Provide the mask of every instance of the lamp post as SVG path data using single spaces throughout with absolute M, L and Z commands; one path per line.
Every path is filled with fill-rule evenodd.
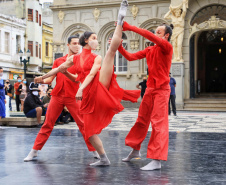
M 21 65 L 23 62 L 24 66 L 24 78 L 26 78 L 27 63 L 29 63 L 31 53 L 29 49 L 28 49 L 25 56 L 27 56 L 27 60 L 24 58 L 22 61 L 23 52 L 21 49 L 19 52 L 20 59 Z

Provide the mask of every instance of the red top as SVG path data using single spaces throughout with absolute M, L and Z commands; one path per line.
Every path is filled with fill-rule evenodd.
M 113 72 L 112 75 L 111 82 L 108 90 L 99 80 L 100 71 L 98 71 L 91 82 L 86 86 L 83 91 L 81 105 L 79 110 L 80 114 L 83 114 L 84 121 L 84 125 L 85 141 L 91 136 L 95 134 L 99 134 L 102 130 L 104 128 L 110 124 L 114 115 L 123 110 L 123 106 L 120 103 L 122 99 L 125 100 L 134 102 L 138 99 L 140 95 L 140 91 L 134 90 L 125 90 L 120 88 L 116 80 L 116 76 Z M 89 50 L 83 48 L 82 53 L 78 55 L 75 55 L 73 60 L 78 76 L 77 81 L 83 82 L 92 69 L 95 59 L 98 56 Z
M 56 76 L 56 85 L 52 91 L 51 95 L 55 96 L 60 95 L 65 96 L 63 97 L 68 97 L 75 98 L 75 96 L 79 87 L 79 83 L 77 83 L 73 82 L 69 79 L 63 74 L 59 72 Z M 64 55 L 66 56 L 56 59 L 54 62 L 52 69 L 59 67 L 60 65 L 66 61 L 67 57 L 67 55 Z M 68 67 L 67 71 L 73 74 L 76 74 L 74 66 L 73 66 L 69 68 Z
M 15 90 L 15 94 L 18 95 L 22 94 L 21 93 L 20 91 L 17 91 L 19 87 L 19 85 L 22 83 L 20 82 L 16 82 L 14 85 Z
M 126 22 L 124 22 L 123 29 L 123 31 L 132 31 L 137 33 L 141 35 L 156 44 L 155 46 L 151 46 L 141 51 L 134 53 L 130 53 L 125 50 L 122 46 L 122 45 L 118 48 L 119 52 L 128 60 L 131 61 L 141 59 L 146 57 L 147 61 L 148 69 L 149 76 L 147 82 L 147 87 L 158 88 L 160 88 L 160 86 L 169 84 L 170 78 L 169 79 L 169 74 L 170 70 L 172 57 L 173 53 L 173 49 L 172 45 L 168 41 L 158 37 L 151 32 L 147 30 L 139 28 L 130 25 Z

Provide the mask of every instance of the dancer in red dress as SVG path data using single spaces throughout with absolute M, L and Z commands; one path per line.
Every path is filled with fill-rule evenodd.
M 117 25 L 111 42 L 110 47 L 103 61 L 102 68 L 101 65 L 101 56 L 92 53 L 91 50 L 95 50 L 98 46 L 97 35 L 91 32 L 85 32 L 80 38 L 79 42 L 83 46 L 83 50 L 81 54 L 73 57 L 68 58 L 68 60 L 53 72 L 55 73 L 66 70 L 66 69 L 74 64 L 76 71 L 78 75 L 77 81 L 81 81 L 82 83 L 76 95 L 77 100 L 82 100 L 80 110 L 84 117 L 84 125 L 85 139 L 90 141 L 98 153 L 100 157 L 100 161 L 90 164 L 94 166 L 106 166 L 111 164 L 104 150 L 102 142 L 98 136 L 98 135 L 111 121 L 114 115 L 123 110 L 123 107 L 120 103 L 121 99 L 136 102 L 140 95 L 140 90 L 132 90 L 134 91 L 124 90 L 119 87 L 113 70 L 114 60 L 115 54 L 121 42 L 122 34 L 122 29 L 123 19 L 126 14 L 126 12 L 128 5 L 127 0 L 123 0 L 119 12 Z M 47 74 L 43 77 L 47 77 L 51 74 Z
M 144 96 L 140 105 L 138 117 L 135 124 L 130 131 L 125 140 L 125 144 L 133 148 L 133 151 L 123 160 L 124 162 L 129 161 L 133 158 L 140 157 L 140 152 L 141 144 L 145 138 L 148 131 L 149 126 L 151 121 L 152 131 L 150 140 L 148 145 L 147 158 L 153 159 L 150 163 L 141 169 L 144 170 L 153 170 L 161 168 L 161 160 L 167 160 L 168 152 L 168 141 L 169 137 L 168 124 L 168 104 L 170 92 L 169 81 L 169 74 L 170 70 L 173 51 L 172 45 L 169 43 L 172 33 L 172 28 L 165 24 L 157 27 L 155 35 L 150 31 L 135 27 L 130 25 L 126 22 L 124 22 L 123 27 L 123 31 L 132 31 L 138 33 L 152 42 L 156 45 L 148 47 L 142 51 L 132 54 L 126 51 L 121 45 L 118 50 L 127 60 L 131 61 L 141 59 L 146 57 L 147 61 L 149 76 L 147 83 L 147 88 Z
M 73 75 L 75 72 L 75 68 L 71 66 L 65 74 L 59 73 L 48 78 L 44 80 L 40 77 L 35 78 L 35 82 L 46 84 L 50 84 L 56 76 L 56 85 L 51 94 L 52 95 L 51 100 L 48 107 L 45 121 L 42 127 L 37 136 L 32 150 L 24 160 L 25 162 L 30 161 L 37 156 L 38 149 L 40 151 L 48 139 L 52 131 L 56 121 L 65 106 L 67 107 L 70 113 L 76 122 L 83 136 L 84 136 L 84 125 L 82 117 L 79 113 L 80 102 L 76 102 L 75 96 L 77 91 L 79 87 L 79 83 L 74 82 L 77 76 Z M 69 54 L 63 57 L 59 58 L 55 60 L 52 68 L 54 69 L 58 67 L 67 60 L 70 56 L 78 53 L 80 49 L 79 40 L 78 36 L 72 36 L 68 38 L 68 44 Z M 93 151 L 94 157 L 98 158 L 99 157 L 97 153 L 94 148 L 88 140 L 86 140 L 86 144 L 89 150 L 89 151 Z M 70 78 L 71 80 L 67 79 Z

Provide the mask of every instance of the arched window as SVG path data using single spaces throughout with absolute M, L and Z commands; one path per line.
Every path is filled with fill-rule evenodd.
M 115 56 L 114 63 L 114 71 L 117 73 L 126 73 L 127 71 L 127 62 L 126 57 L 125 59 L 119 51 L 117 51 Z M 128 44 L 127 37 L 125 33 L 122 34 L 123 44 L 122 42 L 123 47 L 127 50 Z M 113 36 L 113 32 L 109 34 L 106 41 L 107 45 L 107 49 L 108 49 L 110 45 L 109 45 L 108 41 L 110 37 L 111 39 Z
M 144 38 L 143 42 L 144 44 L 143 49 L 144 49 L 150 46 L 154 46 L 154 43 L 149 40 L 145 38 Z M 147 64 L 146 57 L 143 61 L 142 70 L 143 73 L 146 73 L 147 71 Z M 155 28 L 152 28 L 147 30 L 151 31 L 149 32 L 155 33 Z

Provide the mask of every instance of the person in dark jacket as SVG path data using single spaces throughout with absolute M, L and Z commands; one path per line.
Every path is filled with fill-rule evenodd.
M 141 89 L 141 97 L 142 99 L 145 93 L 145 91 L 147 87 L 146 82 L 147 84 L 147 77 L 143 77 L 143 81 L 139 83 L 136 87 L 139 89 Z
M 12 89 L 12 84 L 11 86 L 10 82 L 8 78 L 5 82 L 5 95 L 8 95 L 9 97 L 9 110 L 12 111 L 12 107 L 11 100 L 13 98 Z
M 41 116 L 46 114 L 44 108 L 47 108 L 48 104 L 49 103 L 43 104 L 40 100 L 38 96 L 38 92 L 40 91 L 38 88 L 38 84 L 34 84 L 33 81 L 30 85 L 29 89 L 30 91 L 28 95 L 25 100 L 24 105 L 24 112 L 25 116 L 29 118 L 33 118 L 37 117 L 37 121 L 40 125 L 41 123 Z

